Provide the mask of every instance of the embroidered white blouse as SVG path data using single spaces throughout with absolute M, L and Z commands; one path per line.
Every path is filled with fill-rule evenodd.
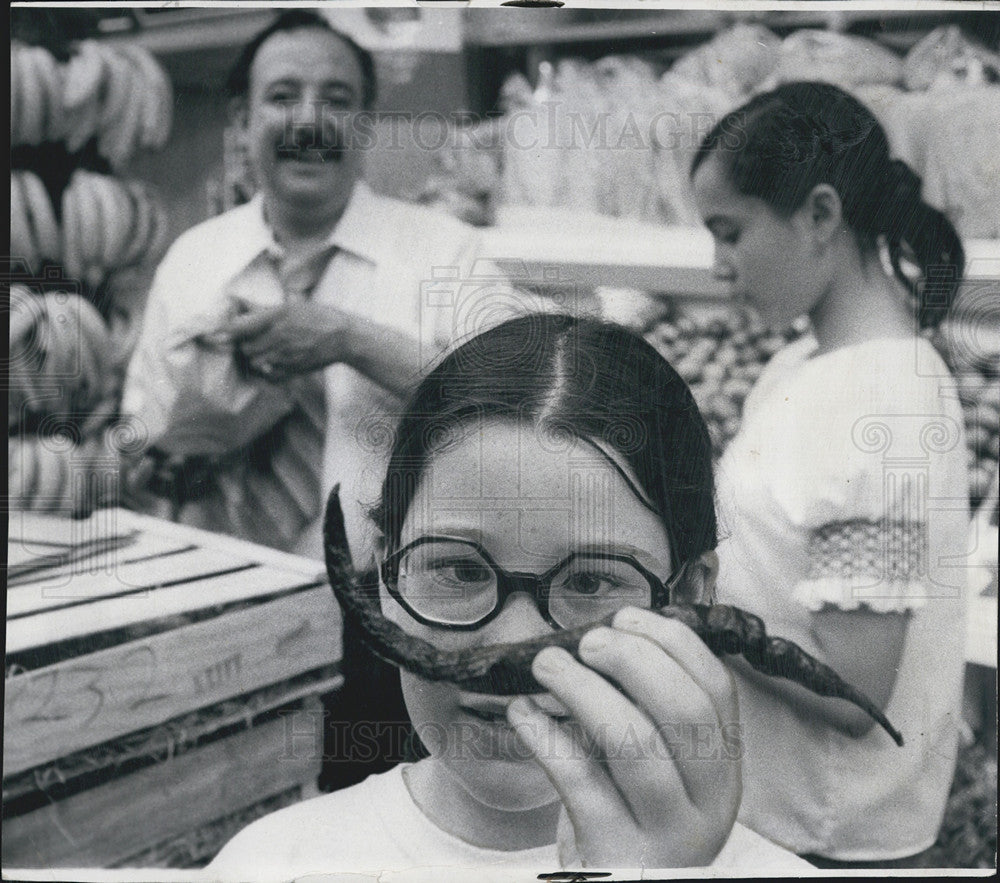
M 808 336 L 775 355 L 746 402 L 742 428 L 724 456 L 717 474 L 721 573 L 717 599 L 761 615 L 771 635 L 808 634 L 811 614 L 827 605 L 844 610 L 910 611 L 897 679 L 885 713 L 907 741 L 900 749 L 879 726 L 857 739 L 799 715 L 778 696 L 738 678 L 745 753 L 742 823 L 800 854 L 815 853 L 842 860 L 893 859 L 928 849 L 936 838 L 954 769 L 963 674 L 968 486 L 963 420 L 954 382 L 936 351 L 923 339 L 884 339 L 813 356 L 817 342 Z

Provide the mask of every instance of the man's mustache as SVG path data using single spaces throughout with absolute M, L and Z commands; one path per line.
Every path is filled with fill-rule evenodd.
M 330 158 L 339 158 L 347 148 L 346 138 L 340 130 L 334 127 L 301 126 L 286 130 L 276 143 L 276 151 L 279 157 L 284 155 L 293 156 L 305 151 L 317 151 L 330 154 Z

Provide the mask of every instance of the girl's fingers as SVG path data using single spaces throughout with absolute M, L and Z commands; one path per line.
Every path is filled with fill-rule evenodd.
M 597 628 L 584 636 L 579 645 L 580 656 L 587 665 L 616 683 L 640 710 L 649 715 L 670 753 L 669 758 L 677 769 L 691 803 L 700 807 L 720 793 L 739 772 L 738 753 L 731 754 L 723 739 L 726 734 L 714 703 L 703 687 L 660 646 L 644 636 L 606 628 Z M 609 760 L 613 774 L 617 777 L 613 762 Z
M 562 703 L 595 744 L 606 765 L 615 786 L 634 818 L 646 820 L 679 807 L 687 798 L 686 788 L 671 758 L 671 751 L 653 721 L 628 698 L 595 671 L 577 662 L 564 649 L 551 647 L 541 651 L 533 662 L 532 671 L 536 679 Z M 597 630 L 613 635 L 612 629 Z
M 642 636 L 657 644 L 700 686 L 715 705 L 720 723 L 725 727 L 733 727 L 739 721 L 736 691 L 731 673 L 692 630 L 679 621 L 667 618 L 652 611 L 629 606 L 620 611 L 613 620 L 613 628 Z
M 552 783 L 572 823 L 578 844 L 585 844 L 596 854 L 606 853 L 609 848 L 630 841 L 634 823 L 631 813 L 590 746 L 573 734 L 568 726 L 562 726 L 528 699 L 521 697 L 508 706 L 508 718 L 524 745 L 529 749 Z

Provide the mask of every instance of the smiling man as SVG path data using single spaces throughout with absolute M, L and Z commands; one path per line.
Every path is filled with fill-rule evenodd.
M 381 456 L 401 401 L 422 372 L 451 341 L 511 315 L 521 304 L 491 266 L 475 259 L 479 240 L 475 230 L 450 217 L 374 194 L 362 181 L 365 152 L 374 142 L 371 111 L 377 90 L 373 57 L 313 10 L 285 11 L 245 48 L 230 77 L 231 113 L 247 148 L 259 194 L 250 202 L 190 229 L 177 240 L 159 267 L 148 302 L 144 325 L 127 377 L 123 410 L 144 425 L 145 454 L 131 469 L 130 484 L 151 493 L 150 502 L 170 500 L 177 520 L 320 558 L 319 511 L 327 490 L 340 482 L 352 552 L 359 567 L 369 563 L 371 543 L 362 511 L 376 495 Z

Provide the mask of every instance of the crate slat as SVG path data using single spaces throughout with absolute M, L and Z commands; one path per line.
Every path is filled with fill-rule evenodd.
M 40 549 L 53 544 L 71 546 L 100 539 L 108 539 L 125 535 L 136 529 L 126 509 L 101 509 L 84 519 L 78 519 L 34 512 L 16 511 L 9 512 L 8 543 L 30 550 L 36 546 Z
M 261 722 L 260 718 L 280 708 L 297 704 L 310 697 L 321 697 L 342 688 L 344 679 L 335 663 L 294 677 L 184 714 L 161 723 L 59 758 L 3 780 L 4 813 L 9 817 L 22 814 L 97 786 L 119 775 L 126 775 L 221 738 L 223 731 L 230 733 Z
M 8 542 L 8 550 L 7 565 L 8 569 L 31 564 L 48 557 L 66 553 L 74 547 L 68 544 L 55 543 L 48 545 L 33 542 L 29 543 L 15 542 Z
M 257 567 L 193 582 L 161 588 L 151 592 L 98 601 L 74 607 L 48 611 L 7 621 L 6 653 L 10 655 L 89 634 L 244 600 L 308 585 L 302 574 L 264 567 Z
M 133 731 L 152 726 L 182 714 L 334 662 L 340 659 L 340 613 L 327 586 L 291 594 L 272 601 L 6 679 L 3 772 L 5 777 Z
M 114 561 L 114 553 L 134 544 L 139 535 L 134 535 L 100 540 L 75 546 L 50 547 L 63 550 L 54 553 L 34 556 L 31 560 L 16 564 L 12 564 L 9 557 L 7 569 L 8 586 L 19 585 L 44 581 L 60 573 L 85 573 L 91 567 L 89 562 Z M 8 545 L 8 554 L 18 554 L 18 547 Z M 20 548 L 21 554 L 26 550 Z
M 102 547 L 88 555 L 66 564 L 47 568 L 36 575 L 28 574 L 18 577 L 16 581 L 18 585 L 61 580 L 68 576 L 77 577 L 95 575 L 103 572 L 113 574 L 114 568 L 146 559 L 190 549 L 194 546 L 177 538 L 148 533 L 143 533 L 138 535 L 134 541 L 122 547 Z M 8 546 L 9 551 L 16 547 Z
M 210 744 L 134 774 L 126 776 L 25 815 L 5 820 L 3 834 L 3 863 L 5 867 L 38 867 L 105 866 L 164 840 L 210 822 L 298 784 L 309 782 L 318 774 L 322 747 L 320 719 L 313 709 L 307 708 Z
M 112 567 L 112 571 L 93 574 L 67 574 L 59 578 L 29 585 L 21 585 L 10 588 L 7 595 L 7 619 L 21 617 L 78 602 L 106 598 L 127 593 L 154 589 L 165 584 L 195 579 L 250 566 L 252 562 L 210 549 L 197 548 L 192 550 Z
M 300 573 L 312 578 L 326 578 L 325 566 L 322 560 L 315 560 L 281 551 L 234 537 L 218 534 L 188 525 L 174 523 L 151 516 L 125 510 L 107 510 L 115 515 L 116 520 L 132 529 L 153 532 L 182 539 L 191 544 L 243 556 L 262 564 Z

